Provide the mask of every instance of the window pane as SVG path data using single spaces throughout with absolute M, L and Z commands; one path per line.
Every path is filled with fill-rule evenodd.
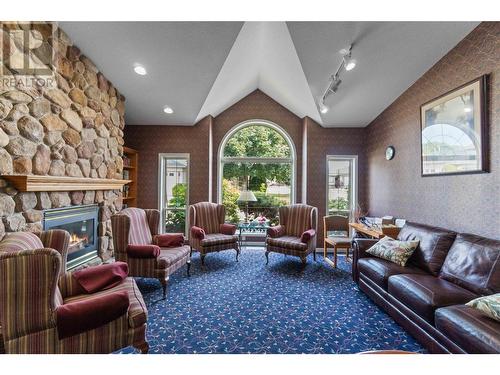
M 328 159 L 328 214 L 348 214 L 353 209 L 352 194 L 352 177 L 353 164 L 352 160 L 346 159 Z
M 271 163 L 267 164 L 259 163 L 245 163 L 224 163 L 223 168 L 222 193 L 222 201 L 226 208 L 226 217 L 229 222 L 242 222 L 246 220 L 257 223 L 264 222 L 271 224 L 278 224 L 278 207 L 291 203 L 291 189 L 292 167 L 292 163 Z M 242 200 L 244 191 L 250 191 L 254 194 L 247 194 L 247 198 Z M 248 201 L 245 199 L 252 199 Z
M 280 133 L 269 127 L 261 125 L 254 125 L 245 127 L 238 131 L 228 140 L 224 149 L 224 157 L 271 157 L 284 158 L 291 157 L 291 151 L 287 142 Z
M 185 232 L 186 219 L 187 203 L 188 181 L 187 182 L 188 175 L 187 171 L 188 167 L 188 161 L 184 158 L 172 158 L 165 161 L 165 190 L 166 188 L 165 197 L 166 200 L 164 205 L 165 209 L 165 232 Z

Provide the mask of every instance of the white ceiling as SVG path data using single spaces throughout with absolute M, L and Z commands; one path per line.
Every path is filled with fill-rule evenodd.
M 86 55 L 90 57 L 126 98 L 126 123 L 140 125 L 192 125 L 208 114 L 215 116 L 254 90 L 259 89 L 300 117 L 309 116 L 324 126 L 345 127 L 366 126 L 416 80 L 470 32 L 479 23 L 475 22 L 287 22 L 140 22 L 60 22 L 61 26 Z M 319 114 L 316 103 L 340 62 L 338 51 L 353 43 L 352 55 L 358 61 L 355 70 L 341 73 L 342 83 L 338 91 L 326 100 L 330 110 L 327 114 Z M 148 69 L 148 76 L 139 76 L 133 72 L 134 63 L 141 63 Z M 165 104 L 175 109 L 173 114 L 167 115 L 162 111 Z

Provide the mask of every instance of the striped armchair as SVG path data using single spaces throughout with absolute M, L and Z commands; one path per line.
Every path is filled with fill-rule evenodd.
M 236 229 L 236 225 L 225 224 L 225 208 L 223 205 L 209 202 L 199 202 L 189 207 L 189 225 L 190 229 L 189 236 L 191 251 L 196 251 L 200 252 L 202 267 L 204 266 L 204 260 L 207 253 L 216 252 L 232 249 L 236 251 L 236 261 L 238 261 L 239 254 L 238 237 L 235 233 Z
M 39 248 L 41 247 L 55 249 L 61 254 L 63 260 L 62 271 L 66 269 L 66 262 L 67 254 L 70 238 L 68 232 L 58 229 L 41 232 L 42 233 L 18 232 L 6 233 L 0 242 L 0 254 L 13 251 L 25 250 Z M 2 330 L 2 324 L 0 319 L 0 354 L 5 353 Z
M 0 321 L 5 352 L 11 354 L 49 354 L 108 353 L 127 346 L 132 345 L 144 352 L 148 351 L 148 345 L 145 339 L 147 313 L 143 299 L 133 279 L 128 278 L 105 290 L 90 294 L 83 291 L 71 273 L 64 270 L 69 236 L 67 232 L 55 230 L 41 235 L 41 239 L 47 241 L 53 245 L 60 244 L 58 249 L 47 248 L 47 242 L 43 244 L 37 241 L 33 234 L 24 232 L 8 234 L 0 244 Z M 109 297 L 113 298 L 118 293 L 129 298 L 120 316 L 104 318 L 99 314 Z M 68 311 L 71 318 L 76 312 L 80 319 L 69 320 L 70 332 L 63 333 L 61 326 L 65 316 L 67 323 Z M 93 322 L 86 318 L 93 315 L 98 318 Z M 33 250 L 24 250 L 28 245 Z M 82 311 L 91 313 L 82 315 Z M 91 269 L 101 269 L 98 266 Z
M 168 280 L 170 275 L 180 268 L 187 264 L 187 273 L 189 276 L 190 268 L 190 249 L 188 245 L 184 245 L 172 247 L 159 247 L 157 255 L 145 256 L 138 257 L 130 252 L 131 247 L 139 245 L 144 245 L 147 247 L 156 246 L 156 238 L 161 235 L 158 234 L 160 215 L 159 211 L 154 209 L 126 208 L 119 213 L 111 217 L 115 256 L 115 260 L 126 262 L 129 268 L 129 275 L 134 277 L 155 278 L 159 280 L 163 289 L 163 297 L 165 300 Z
M 273 252 L 300 257 L 304 266 L 306 264 L 308 254 L 313 253 L 314 260 L 316 260 L 316 237 L 318 214 L 318 208 L 303 204 L 296 204 L 294 205 L 279 207 L 279 225 L 269 228 L 267 232 L 266 245 L 266 265 L 269 261 L 269 253 Z

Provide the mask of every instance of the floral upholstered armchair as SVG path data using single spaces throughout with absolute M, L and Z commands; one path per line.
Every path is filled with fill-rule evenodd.
M 269 253 L 273 252 L 300 257 L 303 265 L 306 265 L 308 254 L 313 253 L 314 260 L 316 260 L 316 235 L 317 229 L 318 211 L 316 207 L 303 204 L 296 204 L 294 205 L 279 207 L 279 225 L 268 228 L 266 242 L 266 265 L 269 261 Z
M 127 277 L 127 265 L 121 262 L 88 268 L 74 272 L 65 272 L 69 234 L 61 229 L 42 233 L 41 240 L 33 233 L 21 232 L 8 234 L 0 243 L 0 319 L 4 350 L 8 354 L 109 353 L 124 347 L 132 345 L 144 352 L 149 351 L 145 337 L 147 313 L 143 299 L 133 279 Z
M 225 223 L 225 208 L 223 205 L 209 202 L 200 202 L 190 206 L 189 211 L 189 221 L 190 231 L 189 231 L 191 250 L 200 252 L 202 265 L 203 267 L 206 254 L 213 252 L 217 252 L 232 249 L 236 251 L 236 261 L 238 261 L 239 252 L 238 237 L 235 233 L 237 228 L 235 225 Z
M 129 275 L 134 277 L 155 278 L 159 280 L 163 288 L 163 298 L 166 298 L 167 283 L 170 275 L 180 268 L 187 264 L 187 272 L 189 276 L 190 266 L 190 247 L 184 244 L 185 240 L 183 234 L 158 234 L 160 215 L 159 211 L 154 209 L 126 208 L 118 214 L 111 217 L 115 256 L 116 260 L 126 262 L 129 268 Z

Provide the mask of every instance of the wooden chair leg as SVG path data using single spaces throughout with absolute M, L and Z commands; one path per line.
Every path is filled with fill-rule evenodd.
M 314 249 L 313 252 L 313 260 L 316 261 L 316 249 Z
M 269 251 L 267 251 L 265 252 L 266 260 L 266 265 L 270 264 L 269 263 Z
M 324 242 L 324 253 L 323 255 L 325 259 L 327 256 L 327 244 L 325 240 Z
M 205 260 L 206 254 L 202 253 L 204 254 L 201 254 L 201 265 L 203 269 L 205 265 Z
M 160 282 L 162 286 L 163 292 L 163 299 L 166 299 L 166 295 L 168 279 L 168 276 L 164 278 L 160 278 Z
M 338 249 L 336 244 L 333 248 L 334 250 L 334 258 L 333 262 L 334 264 L 334 268 L 337 268 L 337 253 Z
M 302 267 L 306 267 L 307 262 L 307 258 L 306 257 L 302 257 L 301 259 L 302 265 Z
M 187 275 L 189 278 L 190 274 L 191 262 L 189 259 L 187 262 Z
M 140 350 L 141 354 L 148 354 L 149 349 L 149 345 L 146 341 L 138 345 L 134 345 L 135 348 L 139 350 Z

